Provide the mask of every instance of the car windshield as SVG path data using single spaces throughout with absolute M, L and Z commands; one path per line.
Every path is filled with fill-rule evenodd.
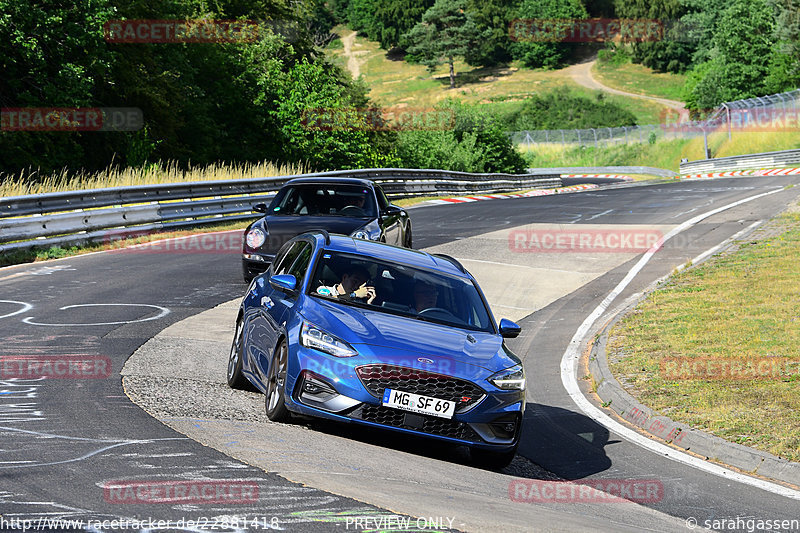
M 314 216 L 342 216 L 364 218 L 377 216 L 377 210 L 374 195 L 368 187 L 354 185 L 332 184 L 300 184 L 284 187 L 273 200 L 269 209 L 269 214 L 273 215 Z
M 478 331 L 493 333 L 494 329 L 486 305 L 477 288 L 471 280 L 402 264 L 387 262 L 365 256 L 325 251 L 318 263 L 308 290 L 312 296 L 333 300 L 346 305 L 352 305 L 426 321 Z

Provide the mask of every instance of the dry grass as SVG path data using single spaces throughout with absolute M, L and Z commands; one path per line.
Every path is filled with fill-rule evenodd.
M 222 163 L 205 166 L 182 169 L 174 162 L 161 163 L 142 168 L 126 168 L 110 167 L 105 170 L 93 173 L 81 171 L 73 173 L 66 170 L 50 175 L 43 175 L 36 171 L 23 171 L 16 175 L 8 175 L 0 174 L 0 197 L 14 196 L 111 187 L 236 179 L 242 179 L 299 174 L 310 171 L 303 165 L 295 164 L 287 164 L 277 165 L 267 161 L 256 163 Z
M 719 256 L 701 266 L 676 275 L 665 286 L 654 292 L 612 330 L 608 349 L 612 371 L 631 387 L 630 392 L 645 404 L 662 414 L 732 441 L 761 449 L 793 461 L 800 461 L 800 358 L 797 348 L 800 343 L 800 262 L 800 212 L 782 214 L 773 224 L 770 236 L 753 237 L 740 245 L 737 251 Z M 690 362 L 706 359 L 747 364 L 767 358 L 771 361 L 794 362 L 795 371 L 773 380 L 757 376 L 744 379 L 707 379 L 689 372 L 684 380 L 663 374 L 661 363 L 668 358 L 681 358 Z

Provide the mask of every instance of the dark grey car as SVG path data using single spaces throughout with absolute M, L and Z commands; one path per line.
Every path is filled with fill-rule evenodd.
M 285 242 L 298 235 L 316 229 L 363 239 L 384 242 L 408 248 L 412 248 L 412 231 L 409 216 L 403 208 L 390 203 L 380 186 L 368 180 L 352 178 L 298 178 L 289 181 L 282 187 L 270 204 L 255 204 L 252 209 L 266 215 L 252 223 L 246 228 L 243 249 L 243 276 L 247 282 L 268 268 L 278 250 Z

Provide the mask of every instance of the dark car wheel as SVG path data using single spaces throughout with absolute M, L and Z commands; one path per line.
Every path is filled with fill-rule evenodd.
M 286 422 L 292 417 L 285 405 L 285 389 L 287 372 L 288 354 L 288 344 L 284 338 L 278 346 L 270 363 L 269 374 L 266 386 L 266 397 L 265 401 L 266 413 L 270 420 L 276 422 Z
M 409 223 L 406 230 L 405 235 L 404 243 L 403 245 L 405 248 L 412 249 L 412 233 L 411 224 Z
M 512 461 L 516 453 L 516 445 L 511 451 L 501 452 L 476 448 L 470 448 L 470 455 L 474 465 L 493 470 L 499 470 L 509 465 Z
M 252 387 L 247 379 L 242 373 L 243 359 L 243 321 L 240 317 L 236 322 L 235 333 L 230 352 L 227 371 L 227 383 L 231 388 L 240 389 L 252 389 Z

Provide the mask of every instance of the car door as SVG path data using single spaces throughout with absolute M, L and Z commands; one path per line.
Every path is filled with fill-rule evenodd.
M 262 386 L 266 378 L 269 364 L 278 340 L 283 332 L 286 314 L 293 305 L 296 296 L 270 286 L 267 275 L 257 278 L 254 287 L 257 299 L 249 320 L 247 336 L 248 340 L 248 359 L 256 364 L 251 370 Z M 310 243 L 304 240 L 300 240 L 288 245 L 287 250 L 281 250 L 276 257 L 274 268 L 269 271 L 269 275 L 288 274 L 296 263 L 302 262 L 304 256 L 310 256 Z

